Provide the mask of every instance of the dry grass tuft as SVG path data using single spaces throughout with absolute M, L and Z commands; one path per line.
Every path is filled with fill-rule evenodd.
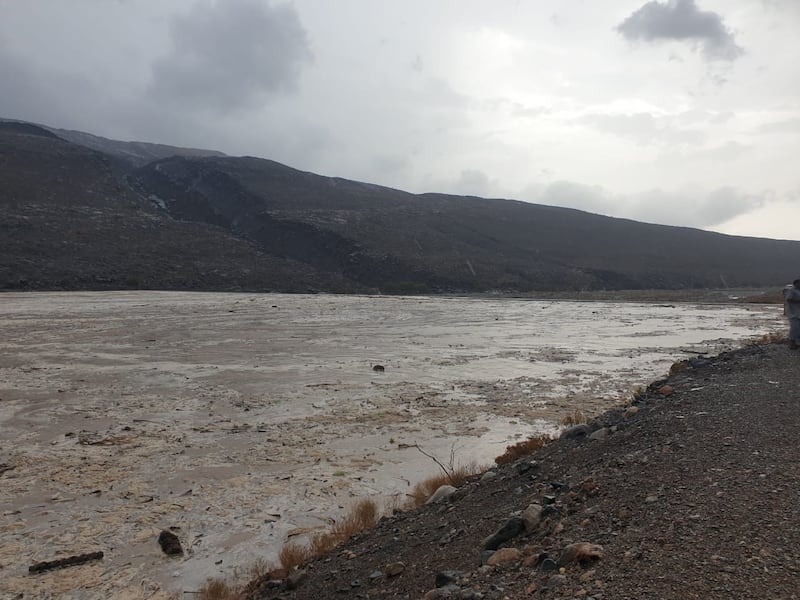
M 370 499 L 361 499 L 352 507 L 345 517 L 334 524 L 330 531 L 317 534 L 311 538 L 309 547 L 292 543 L 286 544 L 282 549 L 279 555 L 281 565 L 287 572 L 300 565 L 312 558 L 325 555 L 354 535 L 375 526 L 380 518 L 379 510 L 376 503 Z
M 535 451 L 552 441 L 551 437 L 544 434 L 531 437 L 525 440 L 506 447 L 506 451 L 501 455 L 495 458 L 495 462 L 499 465 L 514 462 L 519 458 Z
M 438 489 L 443 485 L 450 485 L 454 487 L 459 487 L 465 483 L 469 478 L 482 473 L 488 470 L 486 466 L 472 462 L 465 465 L 458 466 L 424 480 L 416 484 L 409 496 L 408 507 L 411 508 L 423 505 L 433 494 Z
M 261 579 L 265 577 L 275 570 L 275 565 L 263 557 L 258 557 L 249 568 L 249 573 L 250 579 Z
M 569 414 L 562 418 L 562 425 L 569 426 L 587 423 L 588 419 L 580 409 L 575 409 L 573 413 Z
M 232 586 L 222 579 L 214 578 L 208 580 L 195 596 L 201 600 L 239 600 L 241 596 L 236 588 Z
M 350 535 L 364 530 L 373 528 L 377 523 L 380 517 L 379 510 L 376 503 L 372 500 L 367 498 L 358 501 L 351 509 L 349 513 L 341 523 L 341 528 Z M 339 524 L 334 526 L 335 530 Z
M 326 532 L 317 534 L 311 539 L 310 546 L 310 552 L 312 556 L 321 556 L 329 553 L 330 552 L 345 540 L 335 535 L 331 532 Z
M 279 560 L 282 568 L 288 571 L 305 563 L 311 556 L 309 548 L 303 545 L 291 542 L 284 545 L 279 552 Z
M 682 360 L 673 363 L 670 367 L 669 372 L 669 376 L 674 375 L 679 372 L 687 370 L 689 367 L 689 360 Z

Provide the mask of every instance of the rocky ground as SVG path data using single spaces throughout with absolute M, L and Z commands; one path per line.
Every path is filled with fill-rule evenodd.
M 797 389 L 800 385 L 800 354 L 778 344 L 749 347 L 695 363 L 650 386 L 631 406 L 612 410 L 588 425 L 565 432 L 561 439 L 513 463 L 492 470 L 439 503 L 383 519 L 374 530 L 356 537 L 327 557 L 318 559 L 292 575 L 290 582 L 264 579 L 250 583 L 250 599 L 397 598 L 584 599 L 799 598 L 800 530 L 796 527 L 800 468 L 796 438 L 800 423 Z

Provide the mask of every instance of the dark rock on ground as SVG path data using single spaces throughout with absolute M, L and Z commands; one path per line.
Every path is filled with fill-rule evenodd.
M 162 530 L 159 535 L 158 542 L 163 552 L 168 555 L 175 555 L 182 554 L 183 550 L 179 538 L 173 533 L 167 530 Z

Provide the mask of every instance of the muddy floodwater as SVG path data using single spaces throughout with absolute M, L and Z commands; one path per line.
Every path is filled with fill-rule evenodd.
M 580 408 L 588 416 L 629 400 L 634 389 L 666 374 L 672 362 L 703 353 L 714 354 L 785 327 L 780 306 L 616 303 L 487 299 L 251 294 L 116 292 L 108 293 L 5 293 L 0 301 L 0 598 L 164 598 L 170 592 L 196 591 L 208 577 L 243 577 L 259 556 L 273 561 L 281 544 L 324 529 L 358 497 L 373 496 L 385 506 L 401 504 L 415 482 L 438 472 L 436 464 L 415 446 L 444 461 L 491 463 L 509 443 L 537 432 L 558 432 L 562 418 Z M 58 571 L 27 574 L 31 564 L 102 550 L 104 559 Z M 186 550 L 182 557 L 165 557 L 156 540 L 161 529 L 173 528 Z

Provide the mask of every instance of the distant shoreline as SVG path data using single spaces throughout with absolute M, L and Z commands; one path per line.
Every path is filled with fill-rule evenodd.
M 363 292 L 358 293 L 258 291 L 252 290 L 176 289 L 1 289 L 0 294 L 31 293 L 112 293 L 118 292 L 187 293 L 260 294 L 314 295 L 396 297 L 443 298 L 504 299 L 572 301 L 625 302 L 659 302 L 723 304 L 730 303 L 783 304 L 780 287 L 773 289 L 757 288 L 709 289 L 590 290 L 580 291 L 489 292 L 405 294 L 387 294 Z

